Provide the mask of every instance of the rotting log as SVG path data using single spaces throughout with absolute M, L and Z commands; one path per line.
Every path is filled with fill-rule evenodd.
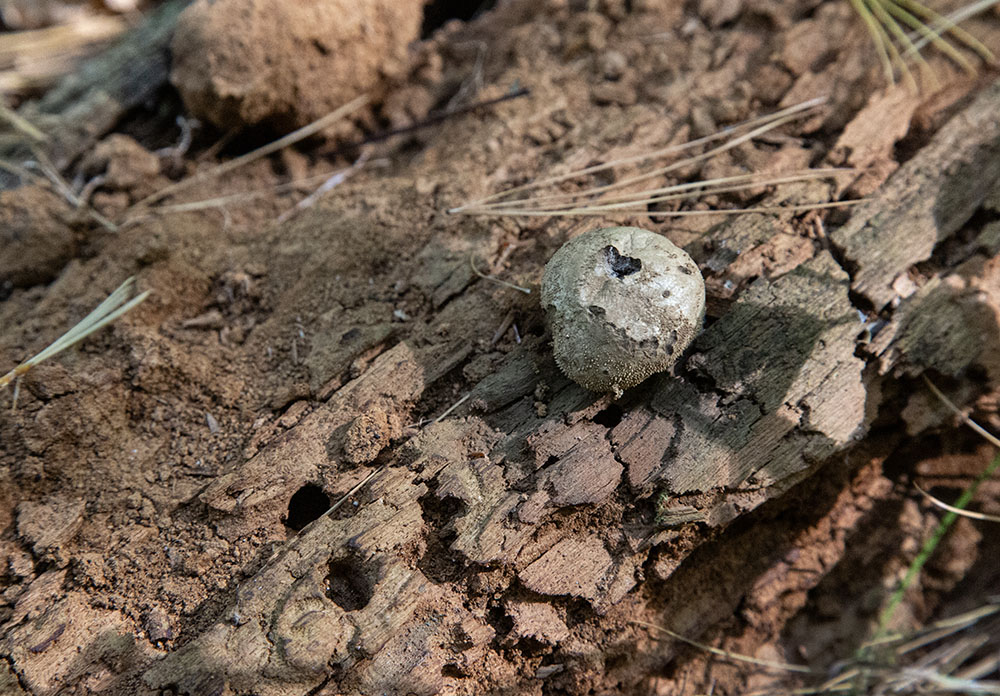
M 647 631 L 628 622 L 641 617 L 693 636 L 734 609 L 740 588 L 711 581 L 719 567 L 746 564 L 748 577 L 764 552 L 741 540 L 708 560 L 696 552 L 736 520 L 827 466 L 834 466 L 865 434 L 891 381 L 930 369 L 956 376 L 1000 353 L 996 316 L 959 282 L 953 268 L 977 254 L 1000 252 L 998 222 L 989 223 L 921 288 L 908 292 L 899 276 L 928 258 L 978 210 L 1000 214 L 1000 82 L 985 89 L 829 238 L 830 245 L 777 280 L 757 279 L 703 332 L 677 376 L 660 376 L 631 391 L 618 404 L 586 392 L 560 375 L 542 338 L 528 338 L 499 371 L 478 383 L 465 405 L 382 454 L 384 463 L 345 464 L 355 422 L 372 412 L 401 413 L 463 358 L 461 345 L 422 348 L 404 341 L 379 355 L 364 372 L 290 429 L 248 452 L 246 460 L 206 488 L 199 499 L 219 513 L 219 534 L 236 537 L 252 511 L 282 505 L 300 486 L 321 477 L 342 492 L 376 471 L 348 509 L 320 518 L 280 548 L 257 574 L 239 585 L 234 601 L 213 625 L 145 671 L 147 685 L 192 694 L 243 691 L 266 695 L 301 693 L 476 693 L 538 689 L 536 678 L 580 680 L 587 671 L 610 673 L 631 661 L 661 666 L 674 654 L 669 646 L 650 647 Z M 502 659 L 500 648 L 526 639 L 551 647 L 552 655 L 531 671 Z M 593 640 L 566 637 L 569 612 L 595 617 Z M 735 243 L 767 227 L 749 216 L 725 231 Z M 606 663 L 608 643 L 629 659 Z M 460 314 L 463 295 L 456 296 L 451 310 Z

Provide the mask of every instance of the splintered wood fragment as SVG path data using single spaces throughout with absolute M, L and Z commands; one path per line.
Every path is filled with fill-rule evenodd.
M 663 455 L 657 466 L 649 467 L 647 455 L 632 445 L 634 439 L 623 442 L 624 457 L 644 467 L 644 474 L 633 481 L 641 486 L 659 482 L 677 495 L 720 487 L 755 489 L 754 498 L 758 502 L 786 488 L 782 481 L 808 469 L 811 463 L 786 442 L 799 427 L 818 435 L 832 448 L 845 445 L 864 424 L 862 361 L 853 355 L 860 323 L 848 297 L 848 275 L 825 252 L 775 281 L 757 280 L 728 311 L 697 339 L 689 366 L 711 377 L 718 393 L 707 395 L 672 377 L 662 377 L 649 405 L 662 417 L 673 419 L 670 424 L 655 421 L 645 426 L 667 433 L 679 429 L 666 444 L 662 437 L 649 437 L 649 448 L 659 441 Z M 836 395 L 848 394 L 848 403 L 843 403 Z M 778 487 L 772 491 L 758 488 L 762 485 Z M 750 500 L 743 499 L 740 504 L 745 510 Z
M 563 540 L 551 547 L 538 559 L 526 567 L 519 575 L 522 582 L 532 591 L 548 595 L 566 595 L 588 599 L 595 599 L 599 594 L 599 586 L 613 566 L 612 558 L 598 537 L 592 536 L 583 538 L 571 537 Z
M 930 258 L 937 243 L 955 233 L 971 216 L 1000 180 L 1000 81 L 981 92 L 968 107 L 943 126 L 927 145 L 897 171 L 873 198 L 855 208 L 847 224 L 830 232 L 830 239 L 842 252 L 846 261 L 854 267 L 852 287 L 880 310 L 897 296 L 892 286 L 897 277 L 915 264 Z

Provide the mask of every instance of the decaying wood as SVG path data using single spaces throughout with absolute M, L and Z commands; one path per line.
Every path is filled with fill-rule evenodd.
M 618 407 L 561 377 L 542 338 L 528 339 L 451 416 L 415 432 L 400 448 L 382 453 L 387 465 L 343 512 L 321 518 L 277 551 L 260 572 L 240 584 L 235 599 L 213 625 L 145 672 L 150 688 L 176 686 L 181 693 L 222 693 L 226 687 L 267 695 L 290 694 L 323 687 L 322 693 L 429 693 L 512 688 L 527 676 L 497 658 L 498 624 L 513 621 L 503 640 L 558 644 L 556 659 L 535 674 L 604 668 L 603 659 L 582 639 L 566 640 L 568 612 L 605 618 L 594 631 L 615 631 L 623 651 L 652 664 L 670 659 L 669 649 L 648 650 L 648 633 L 627 621 L 644 615 L 680 632 L 696 632 L 732 610 L 739 591 L 711 584 L 712 562 L 694 552 L 734 520 L 784 492 L 848 450 L 866 432 L 878 408 L 882 385 L 895 374 L 931 368 L 957 375 L 983 359 L 981 333 L 995 317 L 977 317 L 975 299 L 940 274 L 908 297 L 901 297 L 897 278 L 955 232 L 997 188 L 1000 177 L 1000 83 L 984 90 L 831 237 L 833 245 L 776 279 L 757 279 L 705 330 L 677 375 L 657 377 L 629 393 Z M 332 491 L 345 492 L 375 469 L 379 449 L 360 466 L 347 459 L 353 421 L 379 410 L 378 422 L 389 423 L 461 361 L 462 346 L 420 348 L 405 341 L 378 356 L 363 374 L 212 484 L 199 497 L 219 514 L 218 533 L 236 537 L 251 510 L 279 509 L 302 484 L 323 477 Z M 720 562 L 754 564 L 760 555 L 744 530 Z M 742 240 L 759 239 L 768 224 L 752 218 L 721 233 L 738 250 Z M 874 321 L 854 304 L 852 292 L 889 313 Z M 461 316 L 465 278 L 451 299 L 450 316 Z M 967 250 L 997 249 L 993 228 Z M 463 680 L 488 662 L 491 681 Z M 738 254 L 711 262 L 724 268 Z M 669 584 L 681 576 L 687 591 Z M 643 591 L 653 582 L 659 594 Z
M 916 263 L 929 259 L 937 244 L 956 232 L 980 206 L 1000 178 L 1000 120 L 997 115 L 1000 87 L 995 84 L 985 90 L 908 163 L 905 172 L 893 177 L 877 198 L 856 211 L 847 224 L 831 233 L 831 239 L 842 251 L 845 261 L 853 270 L 853 288 L 880 310 L 897 295 L 891 286 L 900 275 Z M 887 244 L 886 239 L 906 240 L 905 243 Z

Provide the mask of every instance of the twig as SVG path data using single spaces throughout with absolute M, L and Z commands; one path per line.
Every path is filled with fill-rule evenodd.
M 134 207 L 147 206 L 193 185 L 222 175 L 273 153 L 311 136 L 325 129 L 366 105 L 369 99 L 367 95 L 362 95 L 332 112 L 301 128 L 266 145 L 193 176 L 170 185 L 150 195 L 136 203 Z

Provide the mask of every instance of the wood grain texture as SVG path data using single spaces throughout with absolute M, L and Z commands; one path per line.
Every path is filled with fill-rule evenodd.
M 556 643 L 566 634 L 565 609 L 574 602 L 607 619 L 604 630 L 646 609 L 677 630 L 696 631 L 733 609 L 737 588 L 711 584 L 714 563 L 754 566 L 762 558 L 738 539 L 707 561 L 694 553 L 734 521 L 836 460 L 865 434 L 880 405 L 882 384 L 905 371 L 913 375 L 930 366 L 956 376 L 981 360 L 982 346 L 997 346 L 997 336 L 975 334 L 993 318 L 957 313 L 948 267 L 908 299 L 893 295 L 893 279 L 927 256 L 985 200 L 997 158 L 997 120 L 985 117 L 1000 112 L 1000 87 L 993 85 L 961 112 L 831 237 L 851 272 L 824 248 L 782 276 L 753 281 L 701 335 L 676 375 L 661 375 L 630 391 L 618 404 L 580 389 L 560 374 L 543 339 L 529 336 L 501 367 L 474 386 L 469 401 L 448 418 L 413 433 L 360 496 L 350 517 L 320 519 L 276 553 L 261 572 L 241 584 L 237 599 L 214 626 L 145 673 L 150 687 L 178 684 L 189 691 L 218 678 L 238 689 L 253 683 L 256 694 L 285 694 L 327 683 L 346 693 L 436 693 L 454 685 L 447 674 L 475 674 L 477 661 L 490 660 L 492 681 L 476 687 L 486 690 L 519 678 L 489 648 L 509 616 L 515 632 Z M 433 355 L 403 342 L 381 355 L 362 376 L 335 392 L 326 404 L 205 491 L 202 500 L 233 517 L 231 533 L 239 533 L 239 507 L 280 501 L 318 471 L 333 478 L 336 490 L 346 490 L 371 468 L 339 469 L 338 439 L 352 416 L 376 399 L 384 411 L 418 399 L 460 360 L 457 344 Z M 363 606 L 339 607 L 331 585 L 357 583 Z M 852 292 L 896 310 L 875 322 L 854 304 Z M 570 639 L 558 649 L 565 663 L 586 663 L 586 647 Z M 743 239 L 768 226 L 733 223 L 730 239 Z M 638 651 L 636 659 L 662 665 L 672 651 Z M 622 629 L 621 644 L 637 648 L 644 639 L 633 628 Z M 653 580 L 671 589 L 653 600 L 642 589 Z M 967 180 L 971 164 L 984 173 L 973 186 Z M 448 307 L 459 314 L 466 296 L 458 294 Z M 324 575 L 330 567 L 348 578 Z M 333 677 L 321 666 L 337 666 Z

